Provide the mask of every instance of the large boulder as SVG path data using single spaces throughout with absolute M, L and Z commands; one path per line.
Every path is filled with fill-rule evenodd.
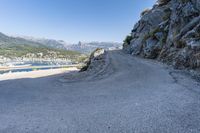
M 80 70 L 81 72 L 85 71 L 89 71 L 93 70 L 93 72 L 95 68 L 95 70 L 97 69 L 101 69 L 101 65 L 102 67 L 105 63 L 105 57 L 106 51 L 105 50 L 101 48 L 97 48 L 94 52 L 92 52 L 88 61 L 86 65 L 87 66 L 85 66 Z

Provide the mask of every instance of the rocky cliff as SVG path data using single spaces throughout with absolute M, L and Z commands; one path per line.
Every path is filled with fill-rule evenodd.
M 146 10 L 141 13 L 141 18 L 138 23 L 136 23 L 132 31 L 131 36 L 128 36 L 124 42 L 123 49 L 127 52 L 133 55 L 138 55 L 146 58 L 155 59 L 174 65 L 177 68 L 200 68 L 200 0 L 160 0 L 150 9 Z

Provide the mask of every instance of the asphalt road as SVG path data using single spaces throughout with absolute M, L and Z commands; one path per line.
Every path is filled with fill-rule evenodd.
M 30 79 L 20 79 L 0 82 L 0 133 L 200 133 L 200 85 L 188 75 L 167 68 L 161 64 L 147 60 L 139 59 L 126 54 L 120 51 L 110 51 L 108 54 L 110 64 L 108 69 L 103 72 L 99 77 L 104 74 L 110 73 L 102 78 L 94 78 L 94 80 L 85 80 L 70 82 L 64 82 L 63 75 L 58 75 L 50 77 Z

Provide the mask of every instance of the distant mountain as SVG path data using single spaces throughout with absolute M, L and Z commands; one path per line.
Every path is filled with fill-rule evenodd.
M 77 51 L 83 53 L 90 53 L 96 49 L 97 48 L 102 48 L 107 50 L 111 48 L 120 47 L 122 46 L 122 43 L 110 42 L 79 42 L 76 44 L 66 43 L 65 41 L 61 40 L 46 39 L 42 38 L 37 38 L 24 36 L 21 36 L 17 38 L 25 39 L 25 40 L 41 44 L 42 45 L 50 48 L 54 48 L 58 49 L 67 50 Z
M 65 41 L 61 40 L 48 39 L 42 38 L 37 38 L 24 36 L 20 36 L 20 38 L 21 38 L 31 41 L 42 44 L 44 46 L 51 48 L 61 49 L 66 50 L 66 46 L 68 45 Z
M 2 47 L 1 45 L 11 46 L 12 45 L 18 45 L 22 46 L 23 45 L 37 47 L 50 48 L 54 49 L 65 50 L 76 51 L 82 53 L 90 53 L 96 49 L 97 48 L 102 48 L 107 50 L 111 48 L 121 47 L 122 45 L 121 43 L 111 42 L 79 42 L 76 44 L 71 44 L 64 42 L 66 41 L 61 40 L 57 40 L 41 38 L 37 38 L 24 36 L 17 36 L 17 37 L 12 36 L 8 36 L 2 33 L 0 33 L 0 46 Z
M 29 40 L 23 38 L 17 37 L 11 37 L 6 35 L 2 33 L 0 33 L 0 46 L 4 46 L 19 45 L 27 45 L 37 47 L 39 47 L 44 46 L 42 44 Z
M 79 42 L 79 43 L 71 45 L 67 45 L 66 47 L 68 50 L 72 50 L 77 51 L 84 53 L 90 53 L 96 49 L 98 48 L 102 48 L 106 50 L 114 48 L 118 48 L 122 46 L 122 44 L 121 43 L 111 42 Z
M 6 60 L 7 59 L 21 58 L 22 59 L 48 59 L 53 60 L 57 59 L 66 60 L 72 60 L 76 61 L 78 58 L 83 56 L 81 53 L 73 51 L 67 50 L 64 47 L 59 49 L 59 44 L 58 47 L 54 41 L 47 41 L 44 43 L 37 41 L 32 40 L 19 37 L 11 37 L 6 35 L 2 33 L 0 33 L 0 59 Z
M 42 38 L 38 38 L 22 36 L 8 36 L 2 33 L 0 33 L 0 60 L 15 59 L 32 59 L 46 59 L 51 60 L 60 59 L 77 61 L 77 60 L 81 61 L 85 56 L 82 54 L 89 54 L 93 51 L 98 48 L 102 48 L 107 50 L 113 48 L 119 47 L 123 45 L 122 44 L 113 42 L 79 42 L 76 44 L 71 44 L 67 43 L 64 41 L 60 40 L 46 39 Z

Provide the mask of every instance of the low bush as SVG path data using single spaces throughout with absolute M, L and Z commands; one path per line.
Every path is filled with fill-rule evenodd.
M 130 44 L 132 39 L 134 38 L 130 35 L 129 35 L 127 36 L 126 36 L 125 40 L 123 42 L 126 44 Z

